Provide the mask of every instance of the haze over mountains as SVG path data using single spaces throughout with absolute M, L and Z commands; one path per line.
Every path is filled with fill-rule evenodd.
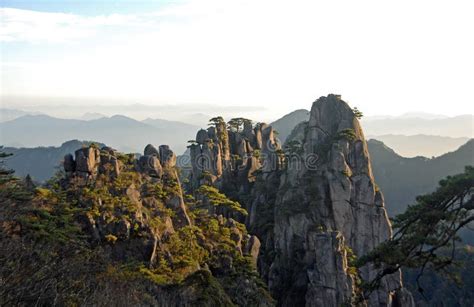
M 168 104 L 154 105 L 138 103 L 127 103 L 120 101 L 116 104 L 102 105 L 100 100 L 95 104 L 90 105 L 84 103 L 85 100 L 72 99 L 66 104 L 48 104 L 49 100 L 46 102 L 34 100 L 29 104 L 23 102 L 20 107 L 8 107 L 10 111 L 17 110 L 17 117 L 13 114 L 4 120 L 0 117 L 1 121 L 11 120 L 23 115 L 44 114 L 54 117 L 61 118 L 90 120 L 102 117 L 110 117 L 118 114 L 135 119 L 139 121 L 149 118 L 160 118 L 175 121 L 179 121 L 198 126 L 207 126 L 208 120 L 215 116 L 222 116 L 228 118 L 239 116 L 259 120 L 269 121 L 273 118 L 279 117 L 279 114 L 258 106 L 223 106 L 203 103 L 199 104 Z M 9 99 L 6 99 L 7 103 L 2 104 L 2 108 L 7 108 Z M 5 109 L 0 109 L 1 114 Z M 50 103 L 54 103 L 53 99 Z
M 24 177 L 29 174 L 35 182 L 44 182 L 51 178 L 59 170 L 62 165 L 65 155 L 72 153 L 84 146 L 89 146 L 92 142 L 73 140 L 61 144 L 59 147 L 52 147 L 18 148 L 5 147 L 1 150 L 12 155 L 5 160 L 5 165 L 10 169 L 14 169 L 17 176 Z M 106 145 L 100 143 L 96 144 L 101 147 Z
M 382 141 L 400 155 L 406 157 L 410 157 L 423 156 L 428 157 L 439 156 L 448 152 L 453 151 L 473 137 L 474 117 L 471 115 L 466 115 L 454 117 L 447 117 L 439 115 L 426 113 L 409 113 L 397 117 L 389 116 L 382 116 L 366 117 L 362 118 L 362 125 L 366 134 L 366 139 L 376 139 Z M 286 115 L 271 124 L 279 133 L 280 140 L 284 142 L 294 126 L 300 122 L 308 120 L 309 116 L 309 110 L 300 109 Z
M 206 127 L 210 116 L 194 108 L 191 112 L 178 113 L 181 121 L 151 117 L 158 110 L 151 107 L 142 109 L 142 105 L 136 105 L 135 114 L 149 115 L 140 120 L 121 115 L 113 115 L 109 117 L 99 112 L 86 112 L 74 119 L 54 117 L 36 112 L 10 109 L 0 109 L 1 116 L 0 129 L 0 144 L 6 146 L 19 147 L 57 146 L 72 139 L 91 139 L 108 144 L 122 151 L 129 152 L 137 152 L 152 139 L 167 142 L 179 153 L 184 152 L 187 141 L 193 138 L 191 131 L 198 127 Z M 452 117 L 444 117 L 433 114 L 420 114 L 416 113 L 394 117 L 380 116 L 363 118 L 362 124 L 366 132 L 367 139 L 376 139 L 382 141 L 402 156 L 407 157 L 424 156 L 428 157 L 437 156 L 455 150 L 473 136 L 473 115 L 467 115 Z M 307 120 L 309 112 L 303 109 L 292 112 L 271 123 L 279 133 L 279 139 L 283 143 L 293 127 L 298 123 Z M 128 114 L 130 110 L 135 110 L 130 106 L 123 106 L 118 109 Z M 228 108 L 226 114 L 238 115 L 238 109 Z M 174 108 L 163 108 L 165 115 Z M 209 113 L 214 113 L 216 109 L 211 109 Z
M 64 119 L 43 115 L 26 115 L 11 121 L 0 123 L 0 143 L 5 146 L 18 147 L 57 146 L 72 139 L 91 140 L 107 144 L 124 152 L 139 152 L 144 146 L 152 141 L 167 143 L 178 152 L 183 152 L 186 147 L 186 141 L 193 137 L 193 133 L 198 127 L 193 125 L 159 119 L 148 119 L 142 122 L 120 115 L 90 120 Z
M 61 119 L 43 115 L 27 115 L 8 122 L 0 123 L 1 137 L 2 143 L 12 147 L 39 147 L 37 148 L 6 148 L 6 151 L 16 154 L 7 161 L 7 165 L 16 170 L 18 175 L 23 176 L 29 173 L 35 180 L 44 181 L 53 175 L 65 155 L 81 147 L 85 143 L 69 139 L 90 140 L 103 143 L 126 152 L 140 152 L 142 147 L 149 143 L 167 143 L 179 153 L 183 153 L 188 145 L 187 141 L 193 139 L 195 133 L 200 127 L 181 122 L 150 118 L 140 121 L 120 115 L 105 117 L 98 113 L 86 114 L 89 118 L 100 117 L 89 120 Z M 465 165 L 474 165 L 474 142 L 469 137 L 452 137 L 428 135 L 400 135 L 390 134 L 371 136 L 368 144 L 374 168 L 374 174 L 385 195 L 389 214 L 393 215 L 402 212 L 409 203 L 413 202 L 416 196 L 431 191 L 442 177 L 462 172 Z M 283 143 L 297 124 L 308 119 L 310 111 L 300 109 L 286 115 L 271 124 L 279 133 L 278 137 Z M 449 122 L 450 131 L 465 129 L 461 134 L 469 135 L 469 128 L 466 121 L 452 118 L 420 114 L 430 119 L 418 119 L 433 123 L 437 121 Z M 369 118 L 364 122 L 375 127 L 381 124 L 386 118 Z M 401 117 L 402 122 L 408 120 Z M 392 117 L 392 121 L 398 120 Z
M 8 151 L 16 154 L 11 160 L 9 166 L 17 170 L 18 174 L 23 176 L 30 173 L 35 180 L 44 181 L 52 175 L 65 153 L 74 151 L 74 147 L 80 147 L 81 142 L 69 140 L 91 140 L 105 144 L 124 152 L 139 152 L 147 143 L 167 143 L 178 153 L 184 153 L 189 140 L 194 139 L 194 132 L 200 128 L 208 126 L 203 124 L 199 126 L 186 123 L 155 118 L 147 118 L 141 121 L 121 115 L 116 115 L 109 117 L 97 112 L 87 112 L 79 119 L 64 119 L 36 113 L 32 115 L 24 111 L 8 109 L 1 109 L 2 119 L 10 119 L 0 123 L 0 144 L 7 147 Z M 387 203 L 407 204 L 418 194 L 426 192 L 427 187 L 433 187 L 443 176 L 459 172 L 467 164 L 472 164 L 472 141 L 468 142 L 472 133 L 472 116 L 446 117 L 433 114 L 408 114 L 398 117 L 368 117 L 363 119 L 362 124 L 366 132 L 376 168 L 376 176 L 388 177 L 378 181 L 385 186 Z M 309 119 L 309 110 L 300 109 L 292 112 L 275 121 L 271 124 L 278 133 L 278 138 L 283 143 L 297 124 Z M 407 172 L 415 171 L 414 175 L 427 173 L 420 168 L 427 168 L 433 173 L 426 185 L 422 177 L 414 176 L 416 184 L 408 184 L 414 191 L 400 194 L 397 190 L 392 195 L 390 182 L 397 179 L 389 177 L 404 171 L 408 164 Z M 206 114 L 196 114 L 197 122 L 208 122 Z M 430 131 L 441 135 L 409 134 Z M 23 164 L 26 155 L 33 165 Z M 378 129 L 392 134 L 376 134 Z M 386 175 L 385 168 L 393 168 Z M 451 133 L 463 137 L 450 137 Z M 436 159 L 429 159 L 424 157 L 440 157 Z M 438 161 L 447 161 L 439 165 Z M 403 131 L 409 135 L 401 135 Z
M 20 117 L 27 115 L 37 115 L 41 113 L 37 112 L 29 112 L 21 110 L 16 109 L 0 108 L 0 122 L 4 122 L 13 120 Z
M 378 135 L 393 134 L 414 135 L 421 134 L 454 137 L 472 137 L 474 132 L 474 119 L 473 115 L 460 115 L 460 116 L 441 118 L 430 119 L 417 117 L 399 117 L 378 119 L 369 117 L 362 120 L 363 125 L 367 135 Z
M 375 140 L 368 140 L 368 146 L 373 168 L 373 172 L 379 186 L 383 191 L 388 213 L 391 216 L 401 213 L 405 210 L 408 204 L 413 204 L 416 196 L 431 192 L 437 185 L 440 180 L 447 176 L 457 174 L 463 172 L 465 166 L 470 165 L 474 165 L 474 140 L 471 139 L 456 150 L 434 158 L 419 157 L 409 158 L 403 157 L 398 154 L 392 149 L 381 141 Z
M 415 157 L 419 156 L 430 157 L 437 157 L 456 149 L 467 142 L 471 138 L 463 137 L 459 137 L 455 138 L 443 136 L 427 135 L 422 134 L 406 136 L 407 135 L 401 135 L 390 134 L 386 135 L 381 135 L 369 136 L 368 139 L 372 139 L 382 141 L 384 144 L 393 149 L 401 156 L 406 157 Z

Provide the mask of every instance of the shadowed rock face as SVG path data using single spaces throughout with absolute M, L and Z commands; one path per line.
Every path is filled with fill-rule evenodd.
M 269 273 L 269 288 L 282 305 L 303 304 L 310 305 L 339 306 L 344 303 L 350 303 L 354 287 L 354 277 L 349 273 L 347 259 L 348 255 L 351 251 L 358 256 L 364 255 L 391 236 L 391 227 L 384 207 L 383 196 L 374 183 L 367 146 L 361 127 L 351 108 L 335 94 L 319 98 L 312 106 L 309 122 L 298 128 L 300 132 L 294 134 L 294 140 L 301 143 L 303 150 L 300 162 L 290 165 L 280 179 L 280 186 L 275 204 L 274 249 L 277 255 L 271 265 Z M 368 304 L 374 306 L 390 305 L 397 290 L 402 287 L 399 273 L 386 278 L 380 290 L 372 294 Z M 374 278 L 378 271 L 368 266 L 361 269 L 362 278 L 366 280 Z

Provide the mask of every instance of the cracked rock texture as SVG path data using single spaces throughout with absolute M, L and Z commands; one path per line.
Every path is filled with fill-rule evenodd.
M 364 255 L 391 236 L 391 226 L 385 210 L 382 193 L 378 189 L 373 178 L 367 146 L 360 124 L 351 108 L 337 95 L 330 95 L 318 99 L 312 106 L 309 122 L 297 126 L 293 132 L 290 141 L 297 141 L 301 147 L 299 158 L 289 162 L 287 169 L 280 178 L 280 184 L 275 202 L 273 238 L 275 257 L 272 262 L 268 274 L 269 288 L 281 305 L 334 306 L 351 303 L 355 286 L 354 282 L 355 278 L 349 269 L 348 254 L 353 253 L 358 256 Z M 409 293 L 400 290 L 402 286 L 400 273 L 385 278 L 380 289 L 372 294 L 367 303 L 371 306 L 388 306 L 403 301 L 405 306 L 409 306 L 412 301 Z M 360 270 L 362 279 L 367 280 L 373 279 L 379 270 L 367 265 Z
M 320 98 L 313 103 L 309 121 L 298 124 L 287 139 L 284 148 L 284 157 L 273 127 L 261 123 L 252 127 L 251 122 L 244 122 L 243 129 L 227 129 L 223 120 L 207 130 L 200 130 L 196 137 L 196 143 L 190 146 L 192 168 L 191 181 L 194 189 L 205 182 L 218 188 L 231 198 L 239 201 L 248 212 L 245 222 L 249 231 L 259 242 L 252 247 L 251 255 L 258 255 L 257 264 L 261 277 L 266 281 L 270 291 L 280 306 L 338 306 L 354 304 L 360 290 L 358 280 L 372 280 L 380 270 L 370 266 L 363 267 L 358 274 L 353 262 L 354 257 L 362 257 L 391 236 L 391 227 L 384 205 L 383 196 L 374 182 L 366 141 L 356 114 L 338 94 Z M 383 278 L 381 289 L 372 293 L 365 303 L 370 306 L 413 306 L 413 300 L 410 293 L 404 289 L 399 272 Z

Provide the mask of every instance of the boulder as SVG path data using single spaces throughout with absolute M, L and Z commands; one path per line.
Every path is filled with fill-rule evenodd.
M 206 143 L 209 139 L 209 137 L 207 131 L 203 129 L 202 129 L 198 131 L 196 137 L 196 142 L 201 145 Z
M 112 177 L 116 177 L 119 176 L 120 172 L 120 163 L 116 156 L 115 155 L 115 151 L 109 147 L 104 147 L 101 151 L 100 156 L 99 173 L 107 175 Z
M 144 156 L 140 157 L 138 161 L 138 165 L 141 171 L 142 172 L 147 174 L 152 177 L 161 178 L 163 171 L 160 161 L 157 156 L 156 156 L 150 155 L 152 156 Z
M 172 150 L 170 149 L 168 145 L 163 145 L 159 146 L 159 153 L 160 161 L 163 167 L 168 168 L 174 167 L 176 164 L 176 156 Z
M 183 197 L 181 192 L 180 194 L 176 195 L 173 196 L 166 201 L 166 206 L 171 209 L 175 212 L 175 216 L 173 218 L 173 224 L 177 225 L 178 227 L 182 227 L 186 226 L 191 225 L 191 220 L 188 215 L 187 212 Z
M 86 147 L 75 151 L 76 172 L 79 172 L 91 174 L 95 174 L 100 161 L 100 152 L 98 148 L 92 147 Z
M 254 128 L 255 140 L 254 148 L 255 147 L 257 149 L 261 149 L 262 147 L 262 138 L 261 129 L 261 125 L 259 125 Z
M 158 157 L 160 156 L 158 151 L 152 144 L 148 144 L 144 149 L 144 155 L 152 156 L 156 156 Z
M 260 250 L 261 243 L 257 236 L 253 235 L 252 234 L 246 243 L 244 250 L 244 254 L 248 255 L 252 257 L 252 262 L 255 267 L 257 267 L 257 262 Z
M 242 243 L 243 237 L 242 233 L 237 227 L 233 227 L 232 229 L 231 227 L 230 239 L 235 243 L 237 251 L 241 254 L 242 254 Z

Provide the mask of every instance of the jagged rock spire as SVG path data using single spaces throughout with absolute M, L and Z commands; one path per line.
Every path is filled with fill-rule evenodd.
M 372 174 L 367 145 L 359 122 L 349 105 L 338 95 L 328 95 L 320 98 L 313 103 L 309 122 L 297 128 L 302 131 L 294 133 L 296 141 L 301 143 L 303 150 L 300 157 L 300 163 L 289 165 L 281 180 L 275 206 L 274 249 L 278 253 L 271 265 L 269 275 L 269 286 L 282 305 L 305 304 L 311 306 L 338 306 L 352 301 L 355 277 L 349 270 L 348 257 L 350 253 L 360 256 L 364 255 L 391 236 L 391 226 L 384 207 L 383 196 L 376 186 Z M 399 272 L 386 278 L 380 290 L 373 293 L 369 299 L 369 305 L 374 306 L 390 305 L 394 295 L 402 286 Z M 361 269 L 362 279 L 369 280 L 377 274 L 377 269 L 367 266 Z
M 192 166 L 192 179 L 193 187 L 196 188 L 205 182 L 209 182 L 219 187 L 227 185 L 234 185 L 238 191 L 241 189 L 249 191 L 249 184 L 255 180 L 254 172 L 262 168 L 264 172 L 271 172 L 281 167 L 281 162 L 278 156 L 277 152 L 280 148 L 280 144 L 275 135 L 272 127 L 263 123 L 257 123 L 254 128 L 251 121 L 243 119 L 243 129 L 234 130 L 226 127 L 225 123 L 222 118 L 221 121 L 216 122 L 214 127 L 210 127 L 206 130 L 202 129 L 197 132 L 196 139 L 196 143 L 189 146 Z

